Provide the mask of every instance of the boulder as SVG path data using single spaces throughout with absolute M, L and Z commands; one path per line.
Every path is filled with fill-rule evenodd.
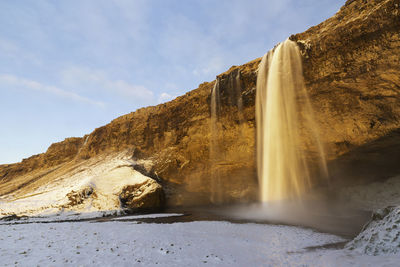
M 164 203 L 164 195 L 163 191 L 162 186 L 152 179 L 149 179 L 144 182 L 139 184 L 132 185 L 128 185 L 122 188 L 119 198 L 122 208 L 123 208 L 129 211 L 151 211 L 158 210 L 162 208 Z

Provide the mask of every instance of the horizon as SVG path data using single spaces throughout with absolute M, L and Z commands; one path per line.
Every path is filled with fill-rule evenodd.
M 215 3 L 208 1 L 192 1 L 182 3 L 178 1 L 159 2 L 155 1 L 117 1 L 89 1 L 82 3 L 75 1 L 53 3 L 48 1 L 37 2 L 29 1 L 0 3 L 0 17 L 2 32 L 0 36 L 0 84 L 1 112 L 8 115 L 2 117 L 0 164 L 9 164 L 46 151 L 51 144 L 72 136 L 81 137 L 106 124 L 118 117 L 144 107 L 165 103 L 196 88 L 200 83 L 213 81 L 216 75 L 225 71 L 234 65 L 242 65 L 259 57 L 292 34 L 302 32 L 334 15 L 346 1 L 312 0 L 301 3 L 294 1 L 256 1 L 249 3 L 238 1 L 222 1 Z

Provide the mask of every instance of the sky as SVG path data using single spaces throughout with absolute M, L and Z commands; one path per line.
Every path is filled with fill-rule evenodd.
M 62 141 L 67 137 L 84 135 L 120 116 L 140 108 L 165 102 L 196 88 L 204 81 L 210 81 L 233 65 L 240 65 L 259 57 L 292 34 L 302 32 L 335 14 L 343 4 L 345 0 L 217 0 L 77 0 L 59 1 L 33 0 L 9 1 L 5 0 L 0 2 L 0 164 L 17 162 L 32 155 L 44 152 L 51 143 Z

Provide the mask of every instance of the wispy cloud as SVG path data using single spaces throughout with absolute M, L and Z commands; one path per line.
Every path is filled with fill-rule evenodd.
M 27 90 L 33 90 L 47 93 L 55 95 L 59 97 L 89 104 L 100 107 L 104 107 L 104 103 L 100 101 L 96 101 L 86 97 L 80 95 L 74 92 L 64 90 L 55 86 L 47 85 L 43 84 L 39 82 L 23 78 L 8 74 L 0 74 L 0 86 L 7 86 L 18 87 Z
M 146 101 L 153 101 L 154 97 L 154 93 L 142 85 L 138 85 L 132 84 L 124 80 L 118 79 L 114 80 L 109 78 L 106 72 L 99 70 L 94 70 L 89 68 L 77 67 L 73 67 L 65 70 L 61 74 L 63 83 L 69 86 L 78 86 L 82 88 L 84 87 L 88 90 L 93 89 L 97 90 L 101 90 L 119 94 L 120 96 L 132 98 L 133 100 Z
M 158 99 L 158 103 L 164 103 L 169 101 L 177 97 L 175 96 L 174 96 L 165 92 L 164 92 L 162 93 L 161 93 Z
M 27 51 L 23 49 L 13 41 L 1 38 L 0 39 L 0 59 L 6 58 L 10 59 L 15 62 L 27 64 L 25 63 L 28 62 L 35 64 L 34 65 L 40 66 L 42 63 L 40 59 L 36 56 L 28 51 Z

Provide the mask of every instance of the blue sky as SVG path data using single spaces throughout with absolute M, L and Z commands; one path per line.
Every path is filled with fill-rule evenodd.
M 301 32 L 335 14 L 345 1 L 323 0 L 264 0 L 178 0 L 143 1 L 139 0 L 82 0 L 48 1 L 40 0 L 22 1 L 0 1 L 0 125 L 0 164 L 16 162 L 33 154 L 44 152 L 50 144 L 71 136 L 82 136 L 120 116 L 133 111 L 140 107 L 162 103 L 197 87 L 201 82 L 214 80 L 216 75 L 226 70 L 233 65 L 240 65 L 261 56 L 275 45 L 292 34 Z

